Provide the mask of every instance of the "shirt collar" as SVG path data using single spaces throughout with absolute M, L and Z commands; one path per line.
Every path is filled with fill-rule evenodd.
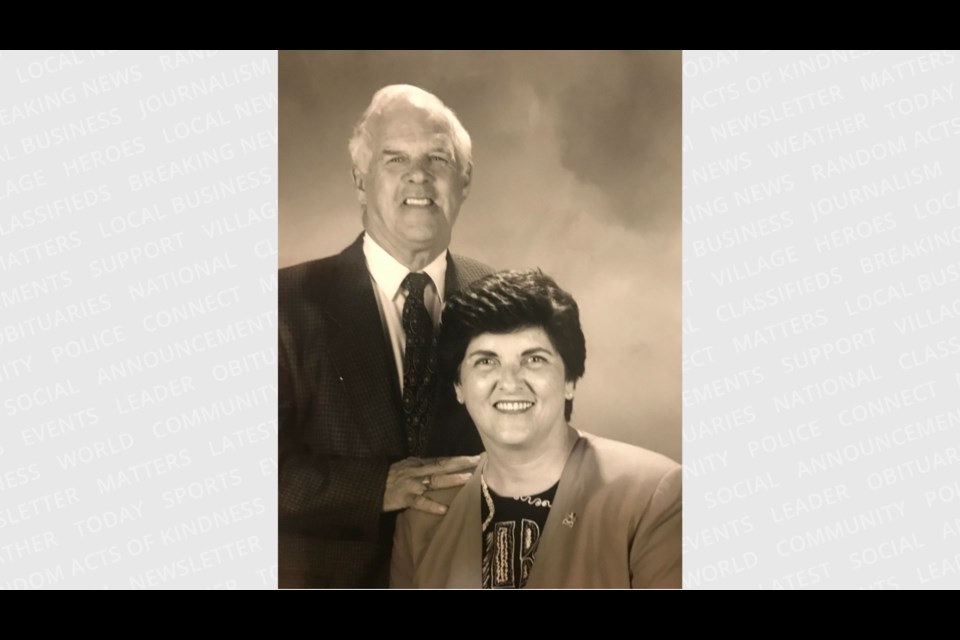
M 404 279 L 410 271 L 407 267 L 400 263 L 376 242 L 369 234 L 365 233 L 363 240 L 363 249 L 368 269 L 377 285 L 392 299 L 396 296 Z M 445 293 L 445 280 L 447 265 L 447 251 L 445 250 L 421 271 L 430 277 L 439 296 L 439 301 L 443 304 Z

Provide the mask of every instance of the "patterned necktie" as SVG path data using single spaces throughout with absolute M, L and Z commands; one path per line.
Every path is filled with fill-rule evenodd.
M 436 354 L 433 324 L 424 302 L 424 289 L 431 282 L 430 277 L 422 273 L 408 273 L 402 284 L 407 293 L 402 315 L 402 325 L 406 335 L 406 342 L 403 366 L 403 411 L 408 450 L 409 455 L 419 456 L 423 454 L 428 417 L 436 378 Z

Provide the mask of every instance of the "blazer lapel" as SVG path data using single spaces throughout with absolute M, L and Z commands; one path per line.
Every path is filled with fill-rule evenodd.
M 480 497 L 481 493 L 480 476 L 484 462 L 483 458 L 476 471 L 466 484 L 456 495 L 433 535 L 420 567 L 419 574 L 421 588 L 452 588 L 477 589 L 481 587 L 481 571 L 482 549 Z
M 558 584 L 558 579 L 551 575 L 552 563 L 563 563 L 571 554 L 576 541 L 577 519 L 583 512 L 583 485 L 581 472 L 587 440 L 580 436 L 572 449 L 560 478 L 555 497 L 542 533 L 526 588 L 549 588 Z
M 455 588 L 476 589 L 482 587 L 482 537 L 480 515 L 481 486 L 480 479 L 486 460 L 485 454 L 467 484 L 456 495 L 432 536 L 419 568 L 420 588 Z M 556 495 L 541 536 L 535 560 L 526 588 L 548 588 L 559 583 L 559 578 L 551 573 L 563 574 L 563 561 L 568 557 L 576 543 L 576 518 L 582 513 L 583 493 L 579 479 L 587 441 L 581 436 L 574 445 L 560 479 Z M 563 523 L 572 512 L 573 527 Z M 562 563 L 551 572 L 551 563 Z
M 340 254 L 341 260 L 334 287 L 329 315 L 335 319 L 338 328 L 332 338 L 336 366 L 358 417 L 358 422 L 365 430 L 373 450 L 378 453 L 388 451 L 400 454 L 405 450 L 400 419 L 399 383 L 391 349 L 387 343 L 377 303 L 363 253 L 362 237 Z
M 418 570 L 418 588 L 455 588 L 476 589 L 482 587 L 482 537 L 480 515 L 481 486 L 480 479 L 486 460 L 485 454 L 474 473 L 450 504 L 448 510 L 432 534 Z M 560 583 L 565 570 L 564 559 L 570 557 L 576 544 L 576 519 L 583 511 L 583 492 L 579 481 L 587 441 L 581 436 L 574 445 L 560 479 L 556 495 L 541 536 L 535 560 L 526 588 L 549 588 Z M 553 568 L 550 563 L 560 563 Z

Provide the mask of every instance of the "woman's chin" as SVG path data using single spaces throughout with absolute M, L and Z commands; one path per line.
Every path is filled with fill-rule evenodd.
M 520 449 L 531 446 L 534 442 L 536 438 L 535 429 L 513 426 L 511 427 L 502 427 L 491 429 L 485 433 L 481 432 L 481 437 L 484 441 L 485 445 L 492 445 L 499 448 Z

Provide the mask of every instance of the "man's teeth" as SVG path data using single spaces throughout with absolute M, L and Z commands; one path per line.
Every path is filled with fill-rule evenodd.
M 414 206 L 428 206 L 433 203 L 432 199 L 426 198 L 406 198 L 403 203 Z
M 499 402 L 495 403 L 496 409 L 504 411 L 523 411 L 533 406 L 533 402 L 521 401 L 512 401 L 510 402 Z

